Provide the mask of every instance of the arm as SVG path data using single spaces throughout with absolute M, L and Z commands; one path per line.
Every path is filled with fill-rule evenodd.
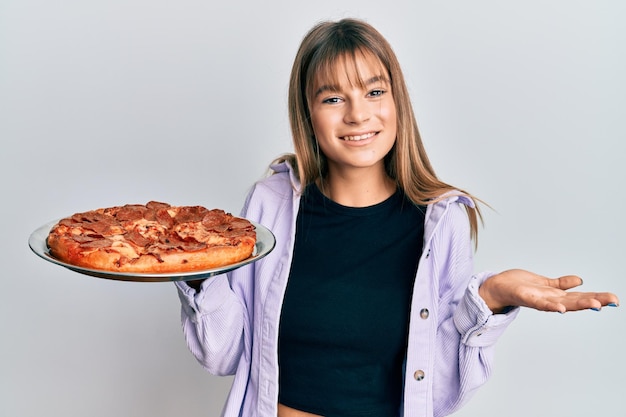
M 506 314 L 494 315 L 479 294 L 479 289 L 483 282 L 494 274 L 487 272 L 473 275 L 473 247 L 470 237 L 469 223 L 463 205 L 450 202 L 431 240 L 431 253 L 429 259 L 432 263 L 433 270 L 430 275 L 436 278 L 438 305 L 436 344 L 433 351 L 434 358 L 433 393 L 433 416 L 448 415 L 458 410 L 490 377 L 493 371 L 495 347 L 497 341 L 519 313 L 519 308 L 510 309 Z M 423 266 L 428 268 L 431 263 L 424 260 Z
M 467 277 L 472 275 L 472 253 L 463 248 L 470 248 L 469 232 L 464 225 L 468 222 L 457 206 L 452 205 L 439 233 L 441 239 L 450 239 L 449 251 L 442 255 L 446 261 L 438 274 L 447 278 L 440 283 L 440 311 L 436 360 L 440 374 L 439 382 L 435 384 L 435 415 L 446 415 L 457 410 L 488 380 L 492 372 L 496 342 L 519 312 L 519 307 L 529 307 L 544 311 L 571 311 L 591 308 L 598 309 L 604 306 L 617 306 L 620 302 L 615 295 L 608 293 L 583 293 L 566 291 L 581 284 L 582 280 L 575 276 L 567 276 L 555 279 L 550 279 L 522 270 L 511 270 L 495 274 L 487 272 L 474 275 L 467 285 Z M 456 352 L 450 347 L 454 342 L 458 348 Z M 440 365 L 447 362 L 449 367 Z
M 181 318 L 184 336 L 191 352 L 201 365 L 214 375 L 230 375 L 234 374 L 243 350 L 243 334 L 245 313 L 242 303 L 232 290 L 227 275 L 221 275 L 202 281 L 198 291 L 185 283 L 181 282 L 176 284 L 181 304 Z

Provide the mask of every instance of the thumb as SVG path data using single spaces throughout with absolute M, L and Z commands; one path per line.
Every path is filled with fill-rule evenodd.
M 565 275 L 567 276 L 562 276 L 558 278 L 550 280 L 551 285 L 562 290 L 567 290 L 579 286 L 583 284 L 583 280 L 579 276 L 573 275 Z

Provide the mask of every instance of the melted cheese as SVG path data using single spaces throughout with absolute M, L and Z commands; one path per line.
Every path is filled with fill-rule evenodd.
M 139 233 L 144 237 L 151 240 L 158 240 L 158 236 L 165 234 L 165 227 L 156 221 L 149 221 L 145 219 L 140 219 L 135 224 L 135 230 Z
M 111 246 L 111 250 L 112 249 L 124 256 L 130 259 L 138 258 L 140 256 L 137 252 L 133 247 L 133 246 L 126 242 L 118 239 L 113 239 L 114 241 Z M 121 239 L 121 235 L 120 238 Z

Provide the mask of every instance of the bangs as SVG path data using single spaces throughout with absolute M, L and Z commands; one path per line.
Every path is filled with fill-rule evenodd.
M 358 67 L 357 61 L 365 62 L 370 74 L 374 74 L 391 85 L 389 72 L 381 60 L 372 52 L 359 49 L 349 51 L 338 51 L 334 53 L 327 53 L 322 56 L 314 57 L 309 67 L 309 74 L 314 76 L 305 77 L 310 81 L 305 90 L 309 102 L 322 87 L 329 87 L 334 88 L 340 86 L 340 79 L 347 79 L 351 87 L 366 88 L 368 80 Z

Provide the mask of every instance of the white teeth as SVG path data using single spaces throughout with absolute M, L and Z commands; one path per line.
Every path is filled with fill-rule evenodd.
M 366 139 L 371 137 L 375 135 L 375 132 L 371 132 L 366 134 L 355 136 L 345 136 L 342 138 L 343 140 L 352 141 L 358 141 Z

